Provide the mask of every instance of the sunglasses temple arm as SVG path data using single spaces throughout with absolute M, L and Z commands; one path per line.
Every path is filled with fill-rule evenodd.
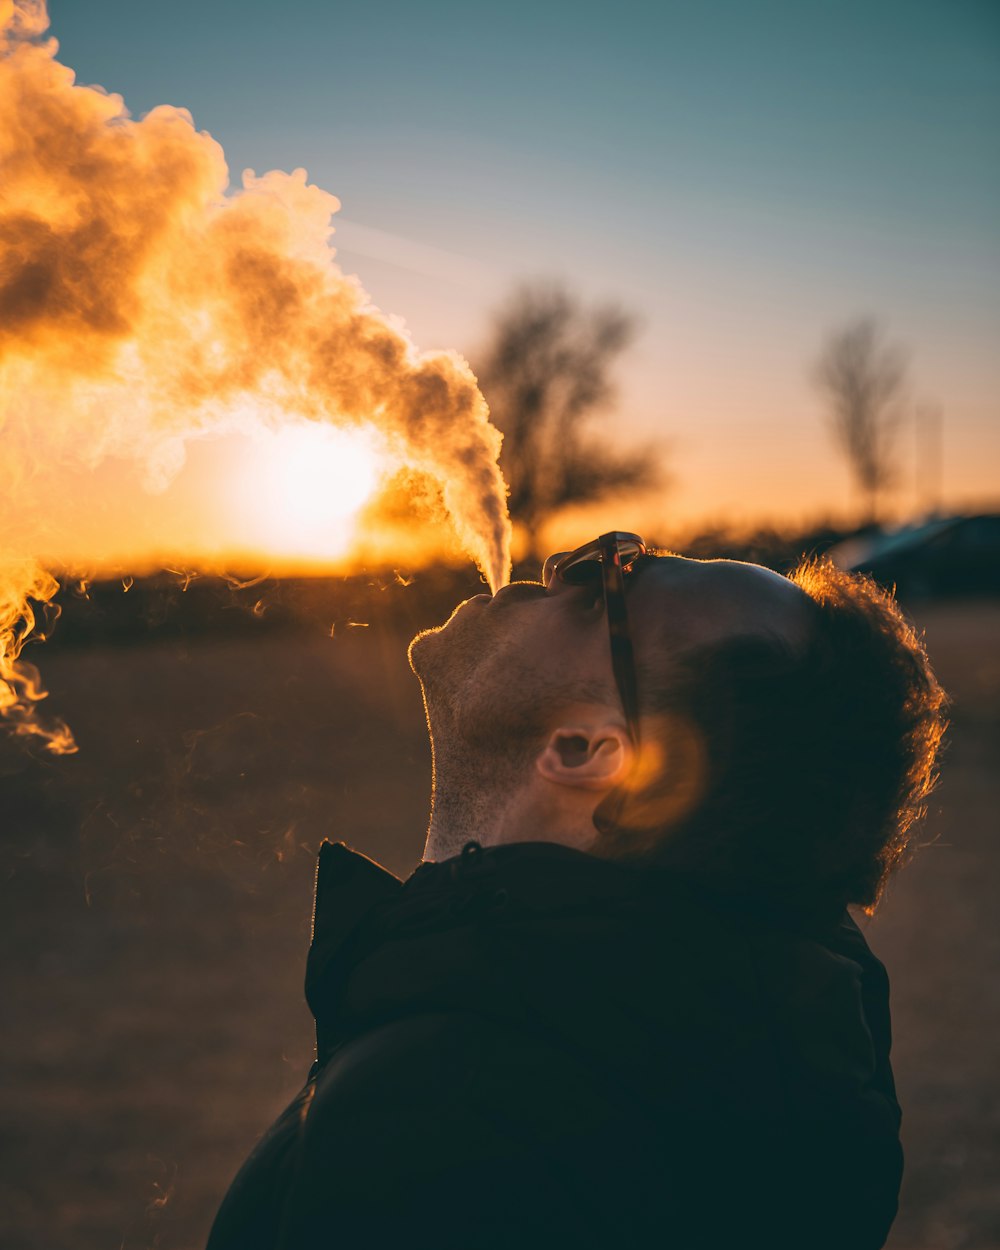
M 613 672 L 618 686 L 628 729 L 633 745 L 639 746 L 639 731 L 638 702 L 634 655 L 630 634 L 624 592 L 624 578 L 617 550 L 613 555 L 605 556 L 603 564 L 604 585 Z
M 627 725 L 633 745 L 639 746 L 638 700 L 634 672 L 634 656 L 632 646 L 628 638 L 616 638 L 612 635 L 612 662 L 626 718 Z

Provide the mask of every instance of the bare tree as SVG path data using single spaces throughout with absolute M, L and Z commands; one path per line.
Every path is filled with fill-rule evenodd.
M 594 502 L 621 491 L 653 487 L 662 479 L 657 450 L 649 446 L 624 450 L 618 437 L 587 428 L 589 422 L 612 408 L 614 391 L 610 378 L 611 365 L 635 336 L 635 320 L 613 304 L 586 308 L 577 297 L 558 284 L 535 283 L 522 285 L 495 317 L 491 341 L 477 362 L 477 375 L 495 423 L 505 433 L 501 464 L 511 489 L 510 512 L 522 529 L 530 554 L 537 554 L 540 528 L 548 518 L 567 505 Z
M 816 365 L 816 381 L 828 400 L 830 429 L 866 499 L 866 521 L 874 524 L 879 517 L 879 494 L 896 480 L 896 438 L 900 417 L 900 400 L 904 386 L 906 369 L 904 353 L 897 347 L 886 343 L 877 324 L 872 319 L 859 319 L 831 335 Z

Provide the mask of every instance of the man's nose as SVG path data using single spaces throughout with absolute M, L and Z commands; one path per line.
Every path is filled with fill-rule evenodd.
M 555 567 L 561 558 L 570 553 L 567 551 L 561 551 L 549 555 L 545 560 L 543 564 L 541 580 L 548 590 L 553 580 Z

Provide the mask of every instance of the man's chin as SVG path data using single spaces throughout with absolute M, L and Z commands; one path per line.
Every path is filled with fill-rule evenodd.
M 411 641 L 408 648 L 408 659 L 411 669 L 417 677 L 422 679 L 424 675 L 423 662 L 426 658 L 429 649 L 433 652 L 435 641 L 445 628 L 441 626 L 419 632 Z
M 434 660 L 448 644 L 447 639 L 448 632 L 454 629 L 459 618 L 467 615 L 490 601 L 491 596 L 483 593 L 462 602 L 454 609 L 446 622 L 439 626 L 422 631 L 413 638 L 409 645 L 408 657 L 411 668 L 418 678 L 423 678 L 429 667 L 434 667 Z

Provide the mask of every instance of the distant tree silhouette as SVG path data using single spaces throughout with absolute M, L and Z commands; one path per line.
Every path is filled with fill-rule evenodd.
M 657 450 L 649 446 L 627 450 L 613 433 L 591 430 L 587 424 L 610 410 L 615 396 L 609 373 L 615 360 L 635 336 L 635 319 L 615 305 L 586 306 L 562 285 L 535 282 L 521 285 L 496 315 L 490 341 L 475 363 L 480 386 L 489 404 L 493 420 L 505 435 L 500 463 L 510 486 L 510 512 L 522 531 L 530 555 L 538 555 L 539 531 L 547 520 L 565 506 L 594 502 L 619 492 L 651 487 L 663 478 Z
M 905 357 L 898 347 L 885 343 L 880 329 L 872 319 L 861 318 L 830 335 L 816 366 L 815 377 L 829 404 L 829 423 L 834 439 L 844 454 L 855 479 L 865 498 L 866 522 L 874 524 L 879 518 L 879 495 L 896 479 L 896 437 L 900 416 L 899 404 L 905 380 Z

